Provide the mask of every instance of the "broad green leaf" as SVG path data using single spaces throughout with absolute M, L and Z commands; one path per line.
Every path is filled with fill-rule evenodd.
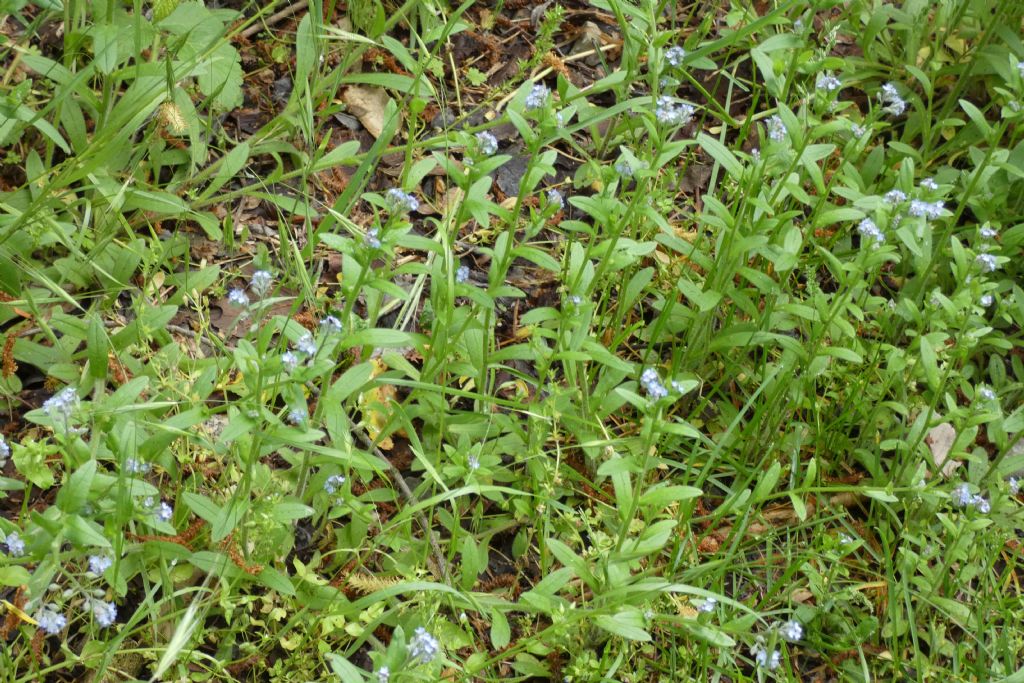
M 613 615 L 600 615 L 595 620 L 596 625 L 614 635 L 634 641 L 646 642 L 651 640 L 651 636 L 644 628 L 645 624 L 641 611 L 635 608 L 626 608 Z

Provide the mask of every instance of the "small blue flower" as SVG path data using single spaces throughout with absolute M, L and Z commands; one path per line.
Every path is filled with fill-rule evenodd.
M 151 464 L 145 461 L 141 461 L 132 457 L 130 457 L 125 460 L 124 471 L 129 474 L 145 474 L 150 472 L 152 468 Z
M 1016 495 L 1019 493 L 1021 485 L 1019 480 L 1016 476 L 1011 476 L 1008 480 L 1008 484 L 1011 495 Z
M 367 231 L 364 237 L 364 243 L 368 246 L 374 249 L 381 248 L 382 244 L 379 238 L 379 230 L 375 227 L 367 230 Z
M 14 557 L 19 557 L 25 554 L 25 543 L 16 530 L 6 536 L 5 541 L 9 554 Z
M 268 292 L 273 282 L 273 276 L 268 270 L 257 270 L 252 275 L 250 281 L 250 288 L 258 297 L 263 298 Z
M 804 632 L 802 625 L 797 620 L 790 620 L 782 624 L 779 631 L 783 638 L 790 642 L 796 642 L 802 640 Z
M 629 178 L 633 176 L 634 172 L 631 166 L 624 160 L 620 160 L 615 164 L 614 169 L 617 174 L 622 178 Z
M 986 293 L 981 296 L 979 300 L 980 305 L 986 308 L 990 307 L 994 302 L 994 297 L 991 293 Z
M 988 387 L 980 387 L 977 391 L 978 394 L 983 400 L 991 402 L 995 401 L 997 397 L 995 391 Z
M 67 622 L 65 616 L 57 611 L 56 605 L 49 604 L 42 607 L 35 615 L 35 619 L 38 624 L 38 628 L 48 635 L 56 635 L 66 627 Z
M 841 81 L 829 72 L 823 72 L 818 75 L 816 81 L 816 89 L 828 92 L 833 92 L 841 88 Z
M 343 328 L 341 321 L 336 317 L 332 315 L 328 315 L 320 321 L 320 328 L 329 334 L 336 334 L 341 332 Z
M 389 667 L 383 666 L 376 671 L 375 675 L 377 679 L 377 683 L 389 683 L 390 676 L 390 672 Z
M 60 422 L 66 424 L 79 403 L 79 399 L 76 388 L 71 387 L 67 387 L 44 402 L 42 408 L 50 419 L 55 422 Z
M 751 649 L 751 653 L 754 657 L 755 662 L 758 667 L 770 670 L 775 670 L 781 663 L 781 654 L 777 649 L 770 652 L 766 650 L 760 636 L 759 635 L 758 641 Z
M 675 67 L 681 66 L 686 56 L 686 52 L 684 48 L 678 46 L 674 46 L 666 50 L 665 57 L 666 61 L 670 66 Z
M 562 194 L 556 189 L 552 188 L 547 191 L 546 196 L 548 203 L 556 205 L 560 211 L 564 206 L 564 200 Z
M 539 109 L 546 104 L 550 91 L 545 85 L 538 83 L 533 85 L 530 92 L 525 99 L 525 108 L 527 111 Z
M 292 372 L 297 368 L 299 361 L 298 356 L 293 352 L 289 350 L 284 352 L 281 356 L 282 364 L 286 372 Z
M 423 627 L 417 627 L 409 644 L 409 652 L 412 658 L 423 664 L 429 663 L 436 656 L 440 649 L 438 641 Z
M 868 131 L 866 127 L 859 125 L 855 123 L 851 123 L 850 130 L 854 137 L 859 138 L 864 136 Z
M 4 460 L 9 457 L 11 452 L 10 448 L 3 435 L 0 435 L 0 466 L 2 466 Z
M 697 608 L 699 612 L 708 613 L 712 613 L 717 606 L 718 602 L 717 598 L 713 597 L 708 597 L 699 603 Z
M 981 514 L 988 514 L 991 510 L 990 502 L 984 497 L 979 494 L 972 496 L 971 503 Z
M 973 500 L 969 485 L 966 483 L 962 483 L 955 487 L 951 496 L 951 500 L 956 507 L 967 507 L 971 505 Z
M 390 188 L 387 193 L 387 197 L 388 203 L 394 212 L 403 213 L 413 212 L 417 211 L 419 207 L 419 203 L 416 197 L 397 188 Z
M 464 283 L 468 281 L 470 274 L 470 269 L 464 265 L 460 265 L 456 272 L 455 277 L 455 281 L 458 283 Z
M 230 290 L 227 297 L 228 301 L 233 304 L 240 307 L 247 307 L 250 302 L 249 298 L 242 289 L 237 287 Z
M 486 156 L 490 156 L 494 154 L 498 151 L 498 141 L 494 135 L 487 131 L 483 131 L 476 134 L 475 138 L 479 149 L 482 154 Z
M 92 611 L 97 623 L 102 627 L 108 627 L 114 624 L 117 614 L 117 607 L 113 603 L 101 600 L 93 600 L 91 606 Z
M 161 501 L 154 512 L 155 518 L 161 522 L 170 522 L 173 516 L 173 510 L 172 506 L 165 502 Z
M 114 560 L 110 557 L 105 555 L 94 555 L 88 557 L 89 571 L 97 575 L 101 575 L 112 566 Z
M 904 192 L 898 189 L 893 189 L 886 193 L 884 197 L 884 201 L 889 204 L 897 204 L 906 200 L 907 196 Z
M 933 178 L 929 177 L 921 180 L 920 185 L 923 188 L 931 191 L 938 190 L 938 185 Z
M 784 141 L 788 135 L 788 131 L 780 116 L 774 115 L 768 119 L 766 125 L 768 137 L 773 141 L 780 142 Z
M 655 117 L 661 123 L 667 125 L 684 125 L 691 120 L 695 112 L 694 106 L 684 103 L 676 103 L 671 97 L 663 95 L 657 98 L 655 110 Z
M 984 273 L 988 273 L 996 271 L 999 267 L 996 257 L 991 254 L 985 253 L 976 256 L 975 261 Z
M 857 229 L 860 234 L 867 239 L 875 241 L 873 246 L 882 245 L 886 239 L 884 234 L 870 218 L 864 218 L 859 224 Z
M 1022 78 L 1024 78 L 1024 61 L 1020 61 L 1017 63 L 1017 67 L 1018 71 Z
M 927 202 L 920 200 L 912 200 L 908 211 L 912 216 L 919 217 L 924 217 L 930 219 L 936 219 L 940 217 L 944 207 L 943 201 Z
M 294 426 L 302 425 L 306 420 L 308 416 L 306 410 L 300 408 L 296 408 L 289 411 L 287 415 L 287 421 Z
M 879 100 L 883 103 L 885 111 L 897 117 L 903 114 L 907 105 L 906 101 L 901 97 L 898 90 L 894 84 L 890 82 L 883 85 L 879 94 Z
M 314 356 L 317 352 L 317 346 L 311 334 L 307 332 L 296 342 L 296 349 L 301 353 L 307 356 Z
M 979 231 L 980 236 L 985 239 L 995 239 L 999 234 L 997 230 L 989 226 L 983 226 Z
M 646 368 L 641 375 L 640 381 L 650 398 L 655 401 L 668 396 L 669 392 L 662 383 L 656 370 L 652 368 Z
M 470 471 L 476 471 L 480 466 L 479 459 L 475 456 L 469 456 L 467 460 L 467 464 Z
M 340 475 L 331 475 L 326 480 L 323 486 L 325 492 L 331 495 L 336 494 L 343 486 L 346 480 L 344 476 Z

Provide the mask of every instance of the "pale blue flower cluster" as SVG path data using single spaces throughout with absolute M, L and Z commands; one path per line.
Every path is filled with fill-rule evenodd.
M 655 110 L 655 117 L 661 124 L 677 126 L 687 124 L 692 118 L 695 112 L 694 106 L 685 103 L 678 103 L 669 96 L 663 95 L 658 97 Z
M 994 239 L 999 235 L 998 230 L 986 225 L 979 229 L 979 233 L 982 238 L 987 239 Z
M 409 652 L 412 658 L 424 664 L 428 663 L 434 659 L 440 648 L 439 643 L 424 627 L 417 627 L 412 638 L 409 643 Z
M 325 492 L 330 495 L 334 495 L 342 488 L 346 480 L 344 476 L 335 474 L 328 477 L 325 482 L 323 487 Z
M 897 117 L 903 114 L 907 105 L 906 101 L 901 97 L 898 90 L 894 84 L 890 82 L 883 85 L 879 94 L 879 98 L 884 106 L 884 110 Z
M 539 109 L 545 105 L 550 94 L 548 87 L 540 83 L 533 85 L 530 92 L 525 99 L 525 109 L 528 111 Z
M 802 625 L 799 621 L 791 619 L 780 626 L 779 632 L 784 639 L 790 642 L 798 642 L 803 638 L 804 632 Z
M 986 401 L 991 402 L 995 401 L 997 397 L 995 391 L 988 387 L 985 386 L 978 388 L 977 393 L 982 399 Z
M 228 301 L 234 305 L 241 307 L 247 307 L 251 301 L 242 288 L 237 287 L 230 290 L 227 297 Z
M 932 191 L 938 190 L 938 185 L 933 178 L 929 177 L 921 180 L 920 185 L 924 189 Z
M 252 273 L 250 281 L 250 288 L 258 297 L 263 298 L 269 291 L 273 283 L 273 276 L 268 270 L 258 270 Z
M 467 460 L 467 465 L 470 471 L 474 471 L 478 470 L 480 466 L 479 459 L 475 456 L 469 456 Z
M 883 232 L 878 227 L 872 219 L 868 218 L 864 218 L 859 224 L 857 228 L 858 232 L 865 238 L 874 241 L 873 246 L 877 247 L 885 242 L 886 238 Z
M 495 136 L 489 132 L 484 131 L 476 134 L 475 138 L 477 143 L 478 148 L 483 155 L 488 156 L 495 154 L 498 150 L 498 142 Z
M 97 575 L 101 575 L 112 566 L 113 562 L 112 558 L 106 555 L 93 555 L 88 558 L 89 571 Z
M 907 197 L 906 193 L 898 189 L 894 189 L 887 192 L 884 196 L 884 201 L 889 204 L 897 204 L 906 201 Z
M 654 368 L 646 368 L 641 375 L 640 382 L 651 399 L 655 401 L 668 396 L 669 392 L 662 382 L 657 372 Z
M 1015 476 L 1011 476 L 1008 480 L 1008 484 L 1011 495 L 1016 496 L 1019 492 L 1021 487 L 1021 483 L 1019 479 Z
M 92 600 L 91 607 L 92 611 L 97 623 L 102 627 L 108 627 L 114 624 L 117 614 L 117 608 L 115 604 L 102 600 Z
M 320 328 L 329 334 L 336 334 L 341 332 L 343 328 L 341 321 L 335 315 L 328 315 L 320 321 Z
M 773 115 L 766 121 L 766 127 L 768 136 L 772 141 L 781 142 L 787 139 L 788 131 L 784 123 L 779 115 Z
M 281 357 L 282 364 L 287 373 L 293 372 L 297 367 L 299 363 L 299 358 L 293 351 L 289 350 L 283 353 Z
M 996 271 L 999 267 L 998 261 L 994 255 L 987 253 L 983 253 L 976 256 L 975 261 L 983 273 L 990 273 Z
M 556 205 L 560 211 L 564 206 L 564 199 L 561 193 L 557 189 L 551 188 L 546 192 L 546 198 L 549 204 Z
M 173 516 L 173 507 L 164 501 L 157 502 L 154 497 L 150 496 L 144 499 L 143 506 L 145 509 L 150 510 L 156 519 L 161 522 L 169 522 Z
M 10 455 L 11 451 L 10 447 L 6 441 L 2 434 L 0 434 L 0 466 L 1 468 L 5 461 Z
M 300 408 L 296 408 L 289 411 L 287 415 L 287 421 L 294 426 L 300 426 L 305 422 L 308 416 L 306 410 Z
M 57 611 L 56 605 L 50 604 L 41 607 L 34 617 L 40 630 L 49 635 L 56 635 L 66 627 L 67 621 L 65 616 Z
M 665 51 L 665 59 L 668 64 L 673 67 L 677 67 L 681 66 L 686 56 L 686 52 L 684 48 L 678 46 L 674 46 Z
M 833 92 L 837 90 L 841 87 L 841 81 L 830 72 L 823 72 L 818 74 L 816 81 L 816 88 L 828 92 Z
M 982 307 L 987 308 L 993 304 L 995 300 L 993 295 L 989 293 L 984 293 L 979 299 L 979 303 Z
M 464 283 L 468 281 L 470 274 L 470 269 L 466 265 L 461 265 L 456 269 L 455 280 L 458 283 Z
M 383 666 L 376 671 L 375 675 L 378 683 L 389 683 L 390 675 L 390 670 L 388 666 Z
M 980 494 L 972 494 L 968 483 L 962 483 L 953 489 L 951 496 L 952 503 L 956 507 L 965 508 L 974 507 L 982 514 L 988 514 L 991 510 L 991 506 L 989 500 Z
M 379 238 L 379 231 L 377 227 L 373 227 L 368 229 L 364 237 L 364 243 L 368 246 L 374 249 L 379 249 L 382 245 L 381 241 Z
M 153 466 L 148 462 L 139 460 L 133 457 L 130 457 L 125 460 L 124 471 L 128 474 L 145 474 L 150 472 Z
M 307 332 L 296 342 L 296 349 L 302 354 L 308 356 L 314 356 L 317 352 L 318 348 L 311 334 Z
M 910 215 L 917 217 L 923 217 L 927 219 L 936 219 L 940 217 L 945 205 L 942 201 L 929 202 L 915 199 L 911 201 L 908 211 Z
M 419 202 L 416 197 L 397 188 L 390 188 L 387 193 L 388 204 L 394 212 L 404 213 L 417 211 L 419 207 Z
M 7 548 L 7 553 L 14 557 L 19 557 L 25 554 L 25 543 L 17 531 L 12 531 L 11 533 L 6 535 L 4 542 Z
M 42 406 L 43 410 L 52 421 L 61 423 L 66 426 L 72 414 L 79 404 L 79 397 L 76 389 L 72 387 L 67 387 L 45 401 Z
M 707 597 L 701 602 L 699 604 L 697 608 L 699 612 L 708 613 L 712 613 L 717 606 L 718 602 L 717 598 L 713 597 Z
M 752 647 L 751 652 L 754 658 L 755 664 L 760 668 L 765 668 L 772 671 L 778 668 L 781 663 L 781 655 L 780 651 L 776 649 L 769 652 L 765 647 L 763 643 L 759 642 Z

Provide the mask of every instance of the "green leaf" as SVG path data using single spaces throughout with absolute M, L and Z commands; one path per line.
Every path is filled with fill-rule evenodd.
M 341 683 L 364 683 L 365 679 L 362 671 L 353 665 L 341 655 L 329 652 L 325 656 L 331 667 L 334 674 L 339 677 Z
M 640 501 L 640 506 L 651 506 L 660 509 L 673 502 L 692 499 L 701 496 L 704 492 L 700 489 L 695 487 L 679 485 L 667 485 L 650 489 L 641 496 Z
M 102 380 L 106 378 L 108 367 L 109 339 L 103 322 L 98 314 L 92 313 L 89 317 L 89 326 L 86 346 L 89 360 L 89 374 L 93 379 Z
M 614 615 L 600 615 L 595 620 L 596 625 L 614 635 L 633 641 L 646 642 L 651 640 L 651 636 L 644 628 L 644 620 L 641 612 L 633 607 L 619 611 Z
M 761 502 L 773 492 L 781 476 L 781 464 L 776 460 L 758 481 L 751 497 L 751 502 L 755 504 Z
M 69 541 L 80 546 L 90 546 L 106 548 L 112 547 L 109 541 L 103 534 L 102 529 L 98 524 L 74 514 L 69 514 L 64 517 L 64 531 Z
M 118 44 L 119 28 L 113 25 L 107 24 L 95 26 L 91 30 L 93 41 L 93 50 L 95 66 L 102 74 L 111 74 L 116 68 L 119 61 L 118 54 Z
M 264 567 L 256 578 L 258 582 L 282 595 L 295 596 L 296 592 L 294 587 L 289 577 L 285 574 L 270 567 Z
M 491 610 L 491 619 L 492 623 L 490 633 L 492 644 L 495 649 L 499 650 L 505 647 L 509 644 L 511 635 L 510 627 L 506 618 L 502 612 L 498 610 Z
M 9 586 L 19 586 L 28 584 L 31 578 L 31 574 L 22 566 L 18 565 L 0 566 L 0 585 Z
M 210 98 L 211 107 L 222 110 L 231 110 L 243 104 L 242 82 L 243 76 L 238 52 L 230 43 L 222 42 L 214 51 L 209 58 L 200 63 L 193 72 L 197 80 L 198 85 L 203 94 Z
M 210 197 L 226 183 L 233 178 L 237 176 L 248 160 L 250 152 L 249 142 L 242 142 L 236 146 L 227 154 L 221 160 L 214 178 L 199 196 L 200 200 Z
M 269 513 L 272 518 L 281 522 L 288 522 L 311 516 L 315 510 L 311 507 L 297 502 L 281 502 L 274 505 Z
M 89 459 L 64 481 L 56 499 L 57 506 L 65 512 L 72 513 L 77 511 L 86 503 L 96 472 L 97 464 L 95 459 Z
M 919 349 L 921 362 L 929 388 L 934 391 L 938 390 L 940 383 L 940 375 L 937 363 L 937 356 L 931 342 L 926 335 L 919 338 Z
M 697 137 L 697 141 L 712 158 L 716 161 L 732 176 L 737 180 L 741 177 L 743 170 L 743 166 L 731 151 L 727 148 L 719 141 L 701 132 Z

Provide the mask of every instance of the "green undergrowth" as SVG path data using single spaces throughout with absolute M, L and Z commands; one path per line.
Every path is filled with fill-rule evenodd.
M 0 507 L 0 679 L 7 681 L 583 681 L 1021 680 L 1019 472 L 1024 472 L 1024 288 L 1023 5 L 1013 0 L 834 0 L 475 2 L 310 2 L 307 10 L 249 3 L 0 0 L 0 323 L 3 327 Z

